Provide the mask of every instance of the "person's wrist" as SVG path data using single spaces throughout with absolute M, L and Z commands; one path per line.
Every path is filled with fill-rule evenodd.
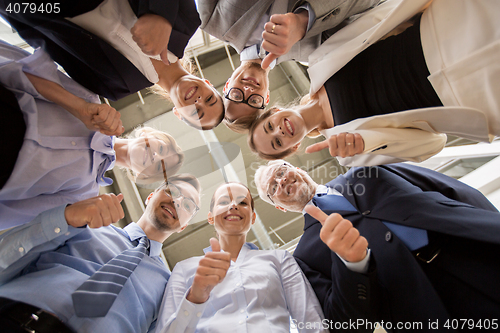
M 196 295 L 196 293 L 194 293 L 192 287 L 186 298 L 186 299 L 192 303 L 196 304 L 200 304 L 205 303 L 208 299 L 208 297 L 205 297 L 201 295 Z

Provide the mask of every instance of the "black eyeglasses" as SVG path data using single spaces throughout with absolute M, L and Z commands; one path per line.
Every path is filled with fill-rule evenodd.
M 247 104 L 248 105 L 253 108 L 259 109 L 263 109 L 265 108 L 264 97 L 258 94 L 253 94 L 249 96 L 245 101 L 244 97 L 244 93 L 241 89 L 234 87 L 229 90 L 227 94 L 224 95 L 225 98 L 234 102 Z

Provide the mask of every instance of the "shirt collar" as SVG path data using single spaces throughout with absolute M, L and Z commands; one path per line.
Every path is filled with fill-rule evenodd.
M 128 236 L 128 238 L 132 241 L 134 241 L 142 237 L 146 236 L 146 235 L 141 227 L 139 226 L 134 222 L 133 222 L 129 224 L 124 228 L 123 229 Z M 149 254 L 150 257 L 160 256 L 163 244 L 159 242 L 149 239 L 150 243 L 150 247 Z
M 311 199 L 306 205 L 314 205 L 313 200 L 313 198 L 319 194 L 342 195 L 342 194 L 333 188 L 329 187 L 328 187 L 325 185 L 319 184 L 316 189 L 315 195 Z M 307 214 L 304 209 L 302 212 L 303 215 Z
M 248 248 L 250 250 L 259 250 L 259 249 L 255 244 L 248 242 L 247 242 L 242 246 Z M 212 250 L 211 245 L 203 250 L 205 252 L 203 253 L 212 252 Z

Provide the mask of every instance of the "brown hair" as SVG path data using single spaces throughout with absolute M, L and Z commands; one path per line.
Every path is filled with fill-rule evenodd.
M 240 117 L 231 122 L 231 121 L 226 118 L 223 119 L 223 123 L 231 130 L 237 133 L 247 133 L 251 127 L 252 125 L 258 117 L 260 113 L 258 109 L 257 112 L 247 116 Z
M 241 185 L 246 188 L 248 192 L 250 195 L 250 203 L 252 210 L 253 213 L 254 209 L 254 200 L 250 191 L 248 187 L 245 185 L 241 183 L 237 182 L 225 182 L 225 183 L 218 186 L 213 195 L 210 203 L 210 207 L 209 211 L 212 212 L 213 212 L 213 206 L 214 208 L 216 197 L 215 199 L 215 194 L 220 187 L 230 184 L 237 184 Z
M 292 147 L 285 150 L 285 151 L 274 154 L 266 154 L 259 151 L 256 147 L 254 140 L 254 133 L 256 128 L 266 119 L 279 110 L 279 108 L 275 106 L 266 111 L 259 115 L 253 123 L 249 130 L 249 133 L 247 138 L 247 142 L 251 151 L 257 154 L 261 158 L 267 160 L 272 160 L 281 159 L 291 155 L 296 151 Z
M 186 182 L 193 186 L 197 191 L 200 195 L 201 191 L 201 185 L 198 179 L 194 176 L 190 174 L 186 173 L 176 175 L 168 177 L 168 182 L 172 182 L 177 181 L 182 182 Z M 156 190 L 160 189 L 161 187 L 165 185 L 165 183 L 161 184 Z

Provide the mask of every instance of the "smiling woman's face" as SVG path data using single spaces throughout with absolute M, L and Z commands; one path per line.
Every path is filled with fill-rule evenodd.
M 170 97 L 175 106 L 174 112 L 178 117 L 186 120 L 186 121 L 199 127 L 210 128 L 217 125 L 223 113 L 224 108 L 222 98 L 212 85 L 206 80 L 201 79 L 192 75 L 185 75 L 175 82 L 170 91 Z
M 214 225 L 217 232 L 220 236 L 229 235 L 246 235 L 255 221 L 255 215 L 251 206 L 251 198 L 248 189 L 243 185 L 235 183 L 221 185 L 216 191 L 214 195 L 214 206 L 211 213 L 209 213 L 209 223 Z
M 252 134 L 255 146 L 258 151 L 268 155 L 274 155 L 282 152 L 288 149 L 299 145 L 306 135 L 304 120 L 298 112 L 291 110 L 280 110 L 262 121 L 256 126 Z

